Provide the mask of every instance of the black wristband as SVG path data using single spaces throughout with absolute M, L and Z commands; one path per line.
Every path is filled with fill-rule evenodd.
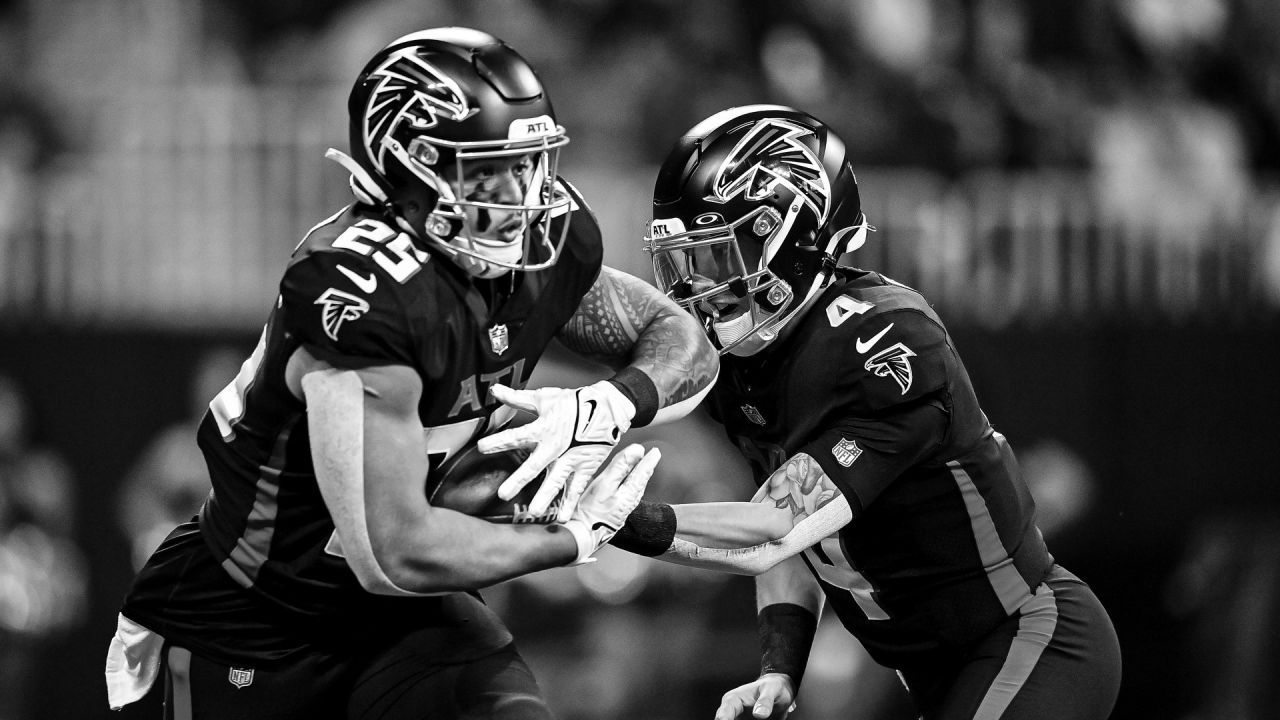
M 657 389 L 652 379 L 644 372 L 636 368 L 627 366 L 609 379 L 636 408 L 635 416 L 631 419 L 631 427 L 642 427 L 650 423 L 658 411 L 660 402 Z
M 762 608 L 758 615 L 758 632 L 761 650 L 761 675 L 768 673 L 784 673 L 792 679 L 795 691 L 798 692 L 818 623 L 818 616 L 801 606 L 789 603 L 776 603 Z
M 623 526 L 609 542 L 620 549 L 644 556 L 653 557 L 663 554 L 670 548 L 676 532 L 676 517 L 673 509 L 669 504 L 641 501 L 627 518 Z

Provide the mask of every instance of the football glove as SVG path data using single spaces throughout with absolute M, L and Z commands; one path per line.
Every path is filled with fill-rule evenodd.
M 529 457 L 498 489 L 498 497 L 508 501 L 545 468 L 547 472 L 528 509 L 534 516 L 543 513 L 564 489 L 557 521 L 564 522 L 569 519 L 585 487 L 629 427 L 636 408 L 611 382 L 603 381 L 579 389 L 545 388 L 533 390 L 515 390 L 498 384 L 492 390 L 494 397 L 507 405 L 536 414 L 537 418 L 526 425 L 502 431 L 480 439 L 477 445 L 481 452 L 490 453 L 518 449 L 531 449 Z
M 570 567 L 595 561 L 592 555 L 618 531 L 638 504 L 661 456 L 657 447 L 647 451 L 640 445 L 634 444 L 621 449 L 600 474 L 592 479 L 583 493 L 570 519 L 564 524 L 577 541 L 578 553 Z
M 715 716 L 715 720 L 735 720 L 749 712 L 749 716 L 758 720 L 782 720 L 795 710 L 794 690 L 791 678 L 787 675 L 780 673 L 767 673 L 756 680 L 725 693 Z

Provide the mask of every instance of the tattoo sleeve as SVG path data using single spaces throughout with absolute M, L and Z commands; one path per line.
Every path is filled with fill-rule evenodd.
M 793 525 L 797 524 L 804 518 L 810 516 L 830 502 L 842 496 L 838 488 L 813 457 L 802 452 L 791 457 L 770 476 L 754 500 L 758 502 L 771 502 L 777 508 L 790 510 L 793 517 Z
M 567 348 L 582 356 L 605 364 L 615 369 L 630 365 L 646 373 L 655 384 L 662 406 L 668 406 L 693 397 L 708 387 L 718 372 L 718 355 L 693 318 L 652 286 L 633 276 L 605 266 L 593 286 L 584 297 L 578 310 L 560 332 L 558 338 Z

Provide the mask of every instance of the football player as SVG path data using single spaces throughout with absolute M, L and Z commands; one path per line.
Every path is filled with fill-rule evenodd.
M 469 717 L 548 718 L 548 707 L 505 627 L 474 590 L 535 570 L 587 562 L 637 503 L 658 456 L 633 444 L 596 475 L 596 471 L 628 428 L 677 417 L 698 403 L 718 372 L 718 355 L 690 317 L 650 284 L 602 265 L 600 228 L 580 194 L 557 173 L 559 153 L 569 140 L 538 77 L 522 57 L 490 34 L 459 27 L 409 33 L 383 48 L 364 66 L 349 97 L 350 153 L 328 152 L 349 171 L 354 202 L 310 230 L 292 254 L 260 341 L 234 381 L 213 399 L 197 433 L 213 486 L 196 519 L 173 530 L 138 574 L 125 600 L 106 664 L 110 704 L 118 707 L 142 696 L 164 667 L 166 717 L 377 718 Z M 558 522 L 539 525 L 497 524 L 428 503 L 425 480 L 483 437 L 490 453 L 521 447 L 531 453 L 499 491 L 508 500 L 550 463 L 529 515 L 554 507 Z M 551 339 L 618 371 L 611 378 L 582 388 L 522 390 Z M 505 402 L 537 414 L 533 423 L 502 431 L 515 412 Z
M 924 718 L 1106 718 L 1117 696 L 1120 673 L 1119 645 L 1107 612 L 1087 585 L 1054 562 L 1034 522 L 1034 504 L 1006 439 L 989 424 L 950 336 L 938 315 L 920 293 L 880 274 L 839 263 L 862 244 L 869 229 L 844 144 L 826 124 L 790 107 L 759 105 L 728 109 L 701 122 L 679 140 L 659 171 L 654 193 L 653 217 L 647 242 L 659 286 L 696 318 L 722 354 L 722 372 L 706 403 L 753 468 L 759 489 L 752 502 L 677 505 L 642 502 L 613 542 L 620 547 L 682 564 L 757 575 L 758 627 L 762 652 L 761 675 L 724 695 L 716 719 L 785 717 L 793 706 L 821 609 L 827 603 L 877 662 L 897 670 Z

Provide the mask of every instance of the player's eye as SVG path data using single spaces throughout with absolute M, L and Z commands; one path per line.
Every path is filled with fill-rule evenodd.
M 468 175 L 468 180 L 473 182 L 482 183 L 492 178 L 495 174 L 495 168 L 491 165 L 482 165 L 472 168 Z

